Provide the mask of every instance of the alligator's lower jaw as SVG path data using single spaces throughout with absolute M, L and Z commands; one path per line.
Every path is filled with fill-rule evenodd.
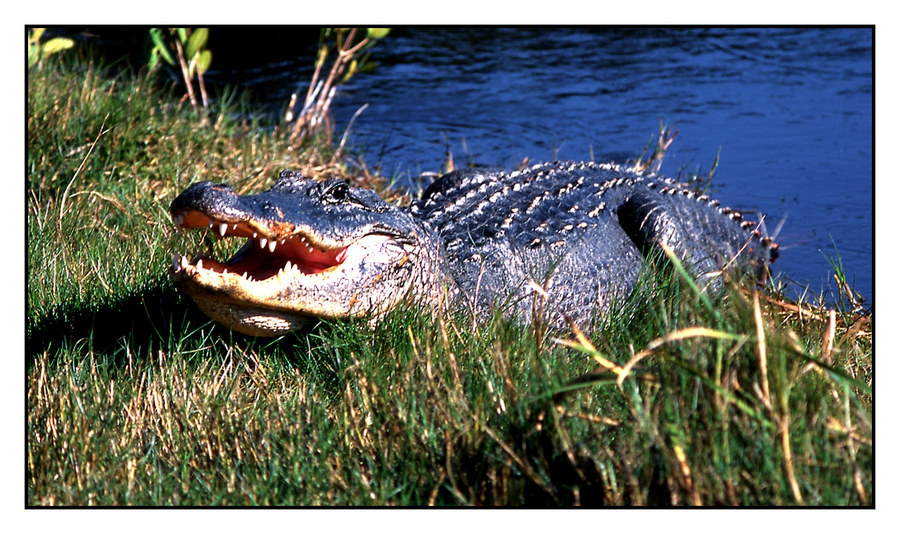
M 301 314 L 288 310 L 279 310 L 273 306 L 278 303 L 272 297 L 289 276 L 283 271 L 266 279 L 256 281 L 244 275 L 224 270 L 221 263 L 208 259 L 192 264 L 186 258 L 176 255 L 173 262 L 171 276 L 181 292 L 191 297 L 202 312 L 218 323 L 240 333 L 255 336 L 278 336 L 302 327 L 309 319 Z
M 222 264 L 207 258 L 205 262 L 201 259 L 194 265 L 176 254 L 173 262 L 171 275 L 179 290 L 193 299 L 199 309 L 214 321 L 234 331 L 253 336 L 277 336 L 302 327 L 309 319 L 294 312 L 278 310 L 266 305 L 255 305 L 251 303 L 266 299 L 276 287 L 269 284 L 278 284 L 285 276 L 283 271 L 267 280 L 255 281 L 244 275 L 224 270 Z
M 251 336 L 270 337 L 282 335 L 301 328 L 309 322 L 309 318 L 294 314 L 280 312 L 276 310 L 243 305 L 237 305 L 223 300 L 194 297 L 194 301 L 201 311 L 218 323 L 234 331 Z

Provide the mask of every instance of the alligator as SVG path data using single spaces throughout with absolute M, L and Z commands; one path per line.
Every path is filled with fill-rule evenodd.
M 632 292 L 647 258 L 664 247 L 707 287 L 721 286 L 725 271 L 752 275 L 763 282 L 779 247 L 753 221 L 743 220 L 741 213 L 669 179 L 611 163 L 550 162 L 512 171 L 490 168 L 466 168 L 440 176 L 409 207 L 399 207 L 382 199 L 376 192 L 333 178 L 318 181 L 286 169 L 266 192 L 241 196 L 228 186 L 205 181 L 191 185 L 172 202 L 170 210 L 175 226 L 181 229 L 209 228 L 218 237 L 246 237 L 246 242 L 228 261 L 218 261 L 202 253 L 191 260 L 175 253 L 171 273 L 174 281 L 211 319 L 244 334 L 273 337 L 301 327 L 311 319 L 341 320 L 360 317 L 376 323 L 387 312 L 404 304 L 432 311 L 459 309 L 480 321 L 501 310 L 504 315 L 529 324 L 540 319 L 550 326 L 565 327 L 573 322 L 584 329 Z

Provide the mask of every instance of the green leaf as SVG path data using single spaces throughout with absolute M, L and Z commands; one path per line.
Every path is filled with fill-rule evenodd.
M 167 63 L 171 65 L 175 65 L 175 61 L 166 43 L 165 37 L 162 29 L 158 28 L 151 28 L 149 32 L 151 39 L 154 44 L 154 48 Z
M 36 45 L 28 46 L 28 63 L 29 67 L 35 65 L 39 61 L 40 57 L 40 47 Z
M 187 33 L 187 29 L 182 27 L 180 27 L 175 29 L 175 33 L 176 32 L 180 42 L 183 44 L 187 41 L 188 37 Z
M 329 49 L 327 45 L 323 45 L 320 49 L 317 57 L 315 65 L 317 68 L 324 64 L 327 58 L 329 53 Z
M 344 83 L 350 79 L 355 73 L 357 69 L 358 64 L 357 59 L 353 58 L 349 64 L 346 72 L 341 81 L 341 83 Z
M 45 28 L 34 28 L 31 32 L 28 40 L 30 45 L 33 45 L 38 43 L 41 37 L 45 30 Z
M 355 72 L 360 73 L 370 73 L 374 71 L 377 65 L 376 62 L 371 60 L 371 53 L 367 52 L 359 59 Z
M 197 57 L 197 68 L 198 72 L 202 74 L 207 71 L 211 63 L 212 57 L 212 52 L 208 50 L 203 50 Z
M 190 60 L 188 66 L 188 77 L 192 78 L 196 72 L 202 73 L 207 70 L 211 61 L 212 55 L 210 51 L 203 51 L 193 56 Z
M 185 51 L 186 57 L 193 58 L 204 48 L 208 39 L 208 28 L 196 28 L 190 36 L 187 42 Z
M 150 52 L 150 57 L 148 61 L 148 66 L 151 71 L 158 65 L 159 61 L 159 51 L 155 46 Z
M 67 38 L 53 38 L 43 44 L 42 49 L 43 56 L 46 57 L 53 54 L 72 47 L 74 46 L 74 40 Z
M 375 71 L 378 64 L 374 61 L 367 60 L 362 62 L 357 68 L 355 72 L 363 74 L 369 74 Z
M 390 32 L 390 28 L 367 28 L 367 36 L 373 39 L 381 39 L 387 36 Z

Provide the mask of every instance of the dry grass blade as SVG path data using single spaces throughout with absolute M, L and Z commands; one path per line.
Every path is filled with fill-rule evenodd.
M 673 445 L 673 450 L 680 467 L 683 476 L 691 497 L 691 502 L 692 506 L 702 506 L 702 501 L 692 478 L 692 473 L 684 449 L 679 444 Z
M 796 476 L 794 471 L 793 460 L 790 442 L 789 418 L 786 414 L 781 417 L 781 439 L 786 475 L 788 479 L 794 499 L 797 504 L 803 504 L 804 502 Z
M 575 349 L 590 355 L 600 366 L 615 373 L 617 376 L 621 376 L 624 368 L 602 356 L 580 328 L 575 323 L 570 321 L 570 327 L 577 340 L 570 340 L 558 338 L 554 338 L 555 342 L 561 345 Z
M 519 466 L 529 479 L 548 493 L 552 493 L 552 488 L 550 488 L 545 480 L 535 472 L 531 465 L 522 460 L 521 456 L 516 453 L 496 432 L 486 425 L 482 427 L 487 435 L 498 444 L 509 457 L 513 460 L 515 464 Z
M 343 156 L 343 151 L 347 142 L 351 128 L 358 116 L 369 107 L 368 102 L 359 108 L 352 116 L 347 125 L 338 147 L 332 157 L 331 164 L 334 164 L 340 160 Z
M 831 356 L 834 346 L 834 342 L 836 327 L 836 314 L 835 310 L 830 310 L 828 318 L 828 325 L 826 331 L 823 336 L 822 345 L 822 357 L 825 362 L 830 365 L 831 363 Z
M 619 374 L 617 382 L 620 386 L 636 364 L 644 358 L 653 354 L 655 349 L 667 343 L 697 337 L 703 337 L 715 339 L 722 339 L 738 341 L 742 341 L 746 338 L 742 336 L 704 327 L 691 327 L 669 333 L 665 336 L 655 339 L 648 343 L 645 349 L 639 352 L 626 363 Z
M 801 303 L 792 303 L 766 295 L 762 297 L 768 302 L 786 310 L 797 313 L 801 318 L 808 318 L 821 321 L 825 319 L 821 313 L 817 313 L 809 309 L 804 308 Z
M 756 328 L 758 356 L 759 362 L 762 393 L 762 400 L 765 406 L 771 411 L 772 407 L 768 379 L 768 371 L 764 324 L 762 318 L 759 302 L 758 291 L 753 291 L 753 309 Z
M 62 221 L 66 213 L 65 206 L 69 191 L 76 179 L 85 166 L 87 161 L 101 137 L 110 130 L 104 128 L 109 117 L 108 113 L 102 123 L 99 131 L 96 137 L 90 146 L 87 152 L 66 187 L 61 197 L 58 221 L 60 233 L 62 230 Z

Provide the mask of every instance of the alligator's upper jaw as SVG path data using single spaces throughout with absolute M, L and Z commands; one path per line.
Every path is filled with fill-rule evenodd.
M 268 336 L 278 335 L 302 326 L 311 316 L 337 318 L 349 317 L 366 313 L 348 287 L 347 280 L 359 279 L 360 263 L 384 255 L 383 246 L 387 236 L 372 234 L 344 244 L 329 240 L 289 224 L 248 218 L 236 221 L 219 220 L 200 210 L 173 210 L 173 220 L 178 228 L 209 228 L 221 237 L 235 236 L 247 238 L 247 243 L 230 259 L 222 261 L 200 256 L 191 261 L 177 254 L 173 257 L 172 276 L 181 290 L 192 297 L 201 309 L 212 318 L 234 330 L 251 335 Z

